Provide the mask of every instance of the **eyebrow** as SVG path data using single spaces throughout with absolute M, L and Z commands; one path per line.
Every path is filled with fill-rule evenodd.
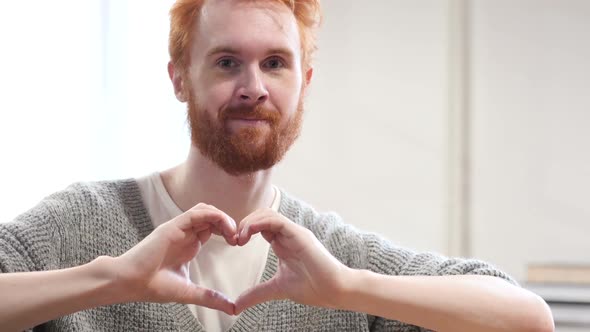
M 217 46 L 208 52 L 206 56 L 209 57 L 220 53 L 224 53 L 235 54 L 239 53 L 236 49 L 226 46 Z
M 239 50 L 230 46 L 217 46 L 212 49 L 207 53 L 206 58 L 217 54 L 223 53 L 232 54 L 240 54 Z M 290 49 L 286 48 L 279 47 L 270 49 L 267 53 L 269 55 L 274 55 L 278 54 L 290 59 L 294 58 L 294 54 Z

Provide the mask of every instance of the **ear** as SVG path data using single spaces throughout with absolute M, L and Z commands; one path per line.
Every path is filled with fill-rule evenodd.
M 310 67 L 306 72 L 305 74 L 306 86 L 308 86 L 311 82 L 313 74 L 313 67 Z
M 303 95 L 307 95 L 308 88 L 311 82 L 311 81 L 313 74 L 313 68 L 310 67 L 305 73 L 305 81 L 303 82 L 302 89 L 302 93 Z
M 185 89 L 185 83 L 183 77 L 180 70 L 177 70 L 171 60 L 168 64 L 168 71 L 169 77 L 173 85 L 175 95 L 177 99 L 181 102 L 186 102 L 188 99 Z

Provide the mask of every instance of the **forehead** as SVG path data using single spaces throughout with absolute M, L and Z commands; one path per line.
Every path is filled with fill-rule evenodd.
M 300 56 L 300 38 L 296 20 L 292 12 L 283 4 L 275 1 L 229 0 L 209 0 L 204 5 L 196 27 L 196 33 L 194 34 L 192 51 L 193 55 L 200 54 L 206 54 L 208 50 L 216 48 L 232 48 L 244 53 L 262 52 L 272 49 L 290 49 L 294 55 Z

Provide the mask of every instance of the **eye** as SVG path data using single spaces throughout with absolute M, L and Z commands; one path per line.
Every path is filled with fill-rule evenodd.
M 232 69 L 238 66 L 238 64 L 234 59 L 228 58 L 223 58 L 217 61 L 217 66 L 223 69 Z
M 273 58 L 268 59 L 263 65 L 264 68 L 271 69 L 279 69 L 285 67 L 285 63 L 281 59 L 277 57 L 273 57 Z

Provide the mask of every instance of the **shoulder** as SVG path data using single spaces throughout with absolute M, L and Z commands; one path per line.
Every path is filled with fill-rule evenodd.
M 349 235 L 351 239 L 356 237 L 357 231 L 351 226 L 345 224 L 340 216 L 334 212 L 319 212 L 309 204 L 302 200 L 283 191 L 282 190 L 279 212 L 294 222 L 311 230 L 318 239 L 323 242 L 337 234 L 344 234 Z
M 96 210 L 108 208 L 117 208 L 118 205 L 132 204 L 137 204 L 138 198 L 140 198 L 139 190 L 136 183 L 131 179 L 126 180 L 91 182 L 79 182 L 71 184 L 65 188 L 49 195 L 44 198 L 31 208 L 15 217 L 13 221 L 3 224 L 12 227 L 24 226 L 42 223 L 60 223 L 65 222 L 71 219 L 78 219 L 89 215 Z
M 433 276 L 467 274 L 487 275 L 499 277 L 515 283 L 509 276 L 489 263 L 476 259 L 452 257 L 447 257 L 441 254 L 432 252 L 419 252 L 398 245 L 378 234 L 360 230 L 350 224 L 346 224 L 340 216 L 334 212 L 320 213 L 307 203 L 283 192 L 281 207 L 279 211 L 292 221 L 310 229 L 325 247 L 337 258 L 349 267 L 360 269 L 367 269 L 378 273 L 392 275 L 426 275 Z
M 105 200 L 117 197 L 130 188 L 132 188 L 135 180 L 131 179 L 127 179 L 123 180 L 86 182 L 75 182 L 62 189 L 51 194 L 42 199 L 39 204 L 51 206 L 66 205 L 70 205 L 70 207 L 80 206 L 94 203 L 99 204 Z
M 70 185 L 64 189 L 52 194 L 43 200 L 48 203 L 69 203 L 75 205 L 82 205 L 103 204 L 106 202 L 112 202 L 112 200 L 118 200 L 125 201 L 140 195 L 139 188 L 135 179 L 125 179 L 121 180 L 84 182 L 77 182 Z
M 80 239 L 117 239 L 122 243 L 132 244 L 148 235 L 153 229 L 153 225 L 143 201 L 139 187 L 135 179 L 124 179 L 120 180 L 89 182 L 80 182 L 72 184 L 62 191 L 51 195 L 45 202 L 54 208 L 59 207 L 62 216 L 67 216 L 61 226 L 68 235 L 69 239 L 73 236 Z
M 342 217 L 335 212 L 319 212 L 308 203 L 287 193 L 283 192 L 279 212 L 284 215 L 292 221 L 311 230 L 318 239 L 335 257 L 348 266 L 353 268 L 362 269 L 368 268 L 368 263 L 370 254 L 368 245 L 374 244 L 378 246 L 394 246 L 376 234 L 364 232 L 352 225 L 345 223 Z
M 11 259 L 0 259 L 5 262 L 14 262 L 14 266 L 20 264 L 18 269 L 5 268 L 2 270 L 37 270 L 61 268 L 82 263 L 93 257 L 82 255 L 80 249 L 100 245 L 110 239 L 137 234 L 135 238 L 146 236 L 151 230 L 148 216 L 143 207 L 137 184 L 132 180 L 119 180 L 115 181 L 87 182 L 74 183 L 44 198 L 37 204 L 8 223 L 0 224 L 0 251 L 9 252 Z
M 66 209 L 71 213 L 89 213 L 98 211 L 105 212 L 105 209 L 121 212 L 131 209 L 138 209 L 142 208 L 142 200 L 140 191 L 136 179 L 123 179 L 118 180 L 87 182 L 79 182 L 71 184 L 66 188 L 51 195 L 44 199 L 42 203 L 46 204 L 53 208 L 61 207 Z

